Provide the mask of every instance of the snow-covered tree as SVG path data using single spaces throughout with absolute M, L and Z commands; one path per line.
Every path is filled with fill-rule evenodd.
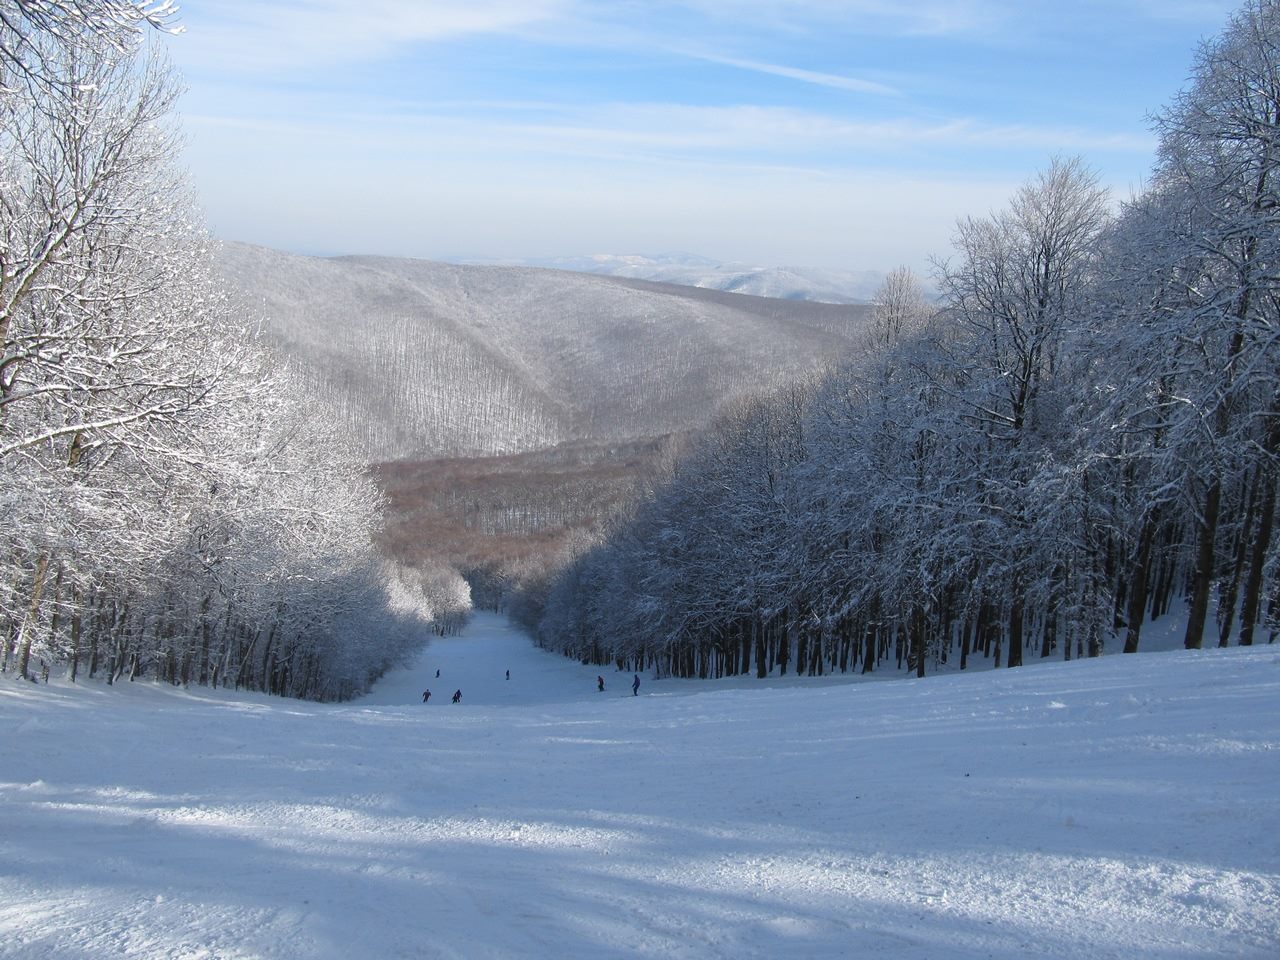
M 1220 37 L 1200 47 L 1191 85 L 1159 116 L 1160 150 L 1152 188 L 1168 200 L 1157 208 L 1165 213 L 1166 249 L 1177 256 L 1178 309 L 1162 318 L 1169 341 L 1191 347 L 1182 354 L 1194 373 L 1179 379 L 1185 388 L 1183 408 L 1171 425 L 1172 441 L 1196 466 L 1188 478 L 1196 516 L 1195 570 L 1186 638 L 1187 647 L 1199 646 L 1209 608 L 1211 586 L 1218 576 L 1223 500 L 1236 477 L 1253 469 L 1263 503 L 1274 503 L 1275 459 L 1280 450 L 1280 383 L 1277 379 L 1276 335 L 1280 309 L 1280 5 L 1270 0 L 1249 0 L 1232 19 Z M 1256 510 L 1245 539 L 1259 573 L 1269 548 L 1273 510 Z M 1245 636 L 1250 636 L 1257 611 L 1259 580 L 1244 603 Z
M 277 693 L 326 699 L 351 697 L 421 641 L 435 611 L 456 623 L 468 602 L 456 579 L 416 605 L 406 605 L 402 588 L 392 595 L 373 540 L 382 523 L 382 502 L 360 453 L 303 387 L 280 375 L 251 311 L 227 293 L 177 164 L 171 111 L 178 84 L 160 56 L 131 39 L 142 24 L 166 25 L 172 5 L 49 1 L 0 5 L 5 72 L 0 91 L 0 435 L 0 662 L 29 677 L 33 658 L 66 661 L 70 675 L 154 676 L 176 683 L 242 684 Z

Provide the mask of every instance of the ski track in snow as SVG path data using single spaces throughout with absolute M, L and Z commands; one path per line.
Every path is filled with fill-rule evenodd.
M 237 693 L 138 684 L 0 683 L 0 958 L 265 958 L 939 958 L 1276 958 L 1280 952 L 1280 654 L 1273 648 L 1163 653 L 922 679 L 701 683 L 642 677 L 641 696 L 631 697 L 630 675 L 588 667 L 538 650 L 497 616 L 479 614 L 462 636 L 432 642 L 419 661 L 384 678 L 369 696 L 349 705 L 319 705 Z

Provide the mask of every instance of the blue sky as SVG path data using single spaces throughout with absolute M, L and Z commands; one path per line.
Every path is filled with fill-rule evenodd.
M 1197 42 L 1219 32 L 1236 3 L 1209 0 L 959 0 L 953 2 L 870 0 L 658 0 L 183 0 L 184 33 L 165 42 L 189 89 L 181 104 L 188 166 L 215 234 L 305 253 L 375 253 L 434 258 L 519 258 L 684 251 L 761 265 L 887 270 L 904 263 L 927 273 L 929 257 L 947 255 L 956 218 L 995 210 L 1055 154 L 1081 154 L 1121 197 L 1142 185 L 1155 148 L 1148 118 L 1184 86 Z

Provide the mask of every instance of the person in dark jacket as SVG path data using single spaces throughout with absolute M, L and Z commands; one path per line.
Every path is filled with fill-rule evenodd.
M 431 696 L 430 690 L 424 690 L 422 697 L 422 702 L 427 704 Z
M 455 704 L 460 702 L 462 695 L 460 689 L 455 691 L 451 701 Z
M 634 677 L 632 686 L 633 692 L 633 696 L 638 696 L 638 691 L 640 684 L 640 679 L 637 673 Z
M 598 691 L 603 692 L 605 688 L 605 685 L 603 676 L 597 676 Z

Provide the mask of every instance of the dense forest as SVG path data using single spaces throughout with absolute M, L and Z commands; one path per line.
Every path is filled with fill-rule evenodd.
M 1116 205 L 1083 160 L 1060 157 L 1022 187 L 1002 211 L 956 224 L 953 255 L 935 264 L 942 304 L 927 304 L 909 271 L 889 277 L 863 349 L 811 384 L 732 405 L 654 494 L 522 607 L 543 645 L 589 661 L 682 676 L 871 670 L 888 663 L 924 674 L 928 665 L 984 658 L 1013 667 L 1030 657 L 1076 657 L 1139 649 L 1144 623 L 1175 605 L 1186 612 L 1185 646 L 1271 641 L 1279 621 L 1274 530 L 1280 421 L 1280 3 L 1252 0 L 1196 56 L 1190 85 L 1155 117 L 1158 158 L 1142 193 Z
M 325 413 L 325 404 L 287 374 L 260 334 L 260 319 L 218 279 L 207 238 L 177 161 L 177 133 L 172 115 L 178 84 L 148 35 L 171 28 L 174 5 L 113 0 L 0 0 L 0 545 L 0 663 L 26 679 L 63 664 L 70 678 L 155 676 L 172 682 L 238 686 L 318 699 L 342 698 L 362 690 L 422 636 L 425 624 L 445 625 L 469 604 L 461 578 L 395 569 L 376 552 L 372 537 L 382 524 L 383 498 L 366 471 L 365 458 Z

